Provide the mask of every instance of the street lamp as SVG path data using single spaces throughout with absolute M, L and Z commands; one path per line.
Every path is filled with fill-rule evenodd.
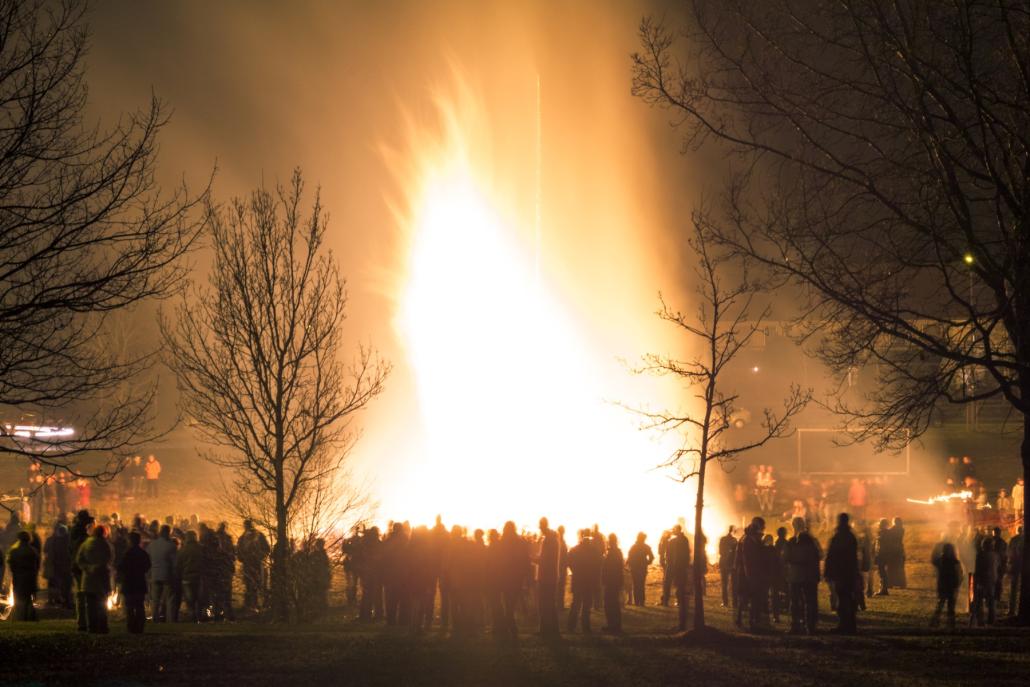
M 976 315 L 974 310 L 973 299 L 973 266 L 975 262 L 975 256 L 970 252 L 966 252 L 963 256 L 963 260 L 968 268 L 968 307 L 970 311 L 971 319 L 975 319 Z M 966 426 L 967 430 L 971 427 L 976 430 L 978 423 L 978 411 L 976 401 L 967 402 L 966 409 Z M 975 394 L 975 378 L 972 370 L 968 370 L 968 381 L 965 382 L 966 386 L 966 391 L 971 395 Z

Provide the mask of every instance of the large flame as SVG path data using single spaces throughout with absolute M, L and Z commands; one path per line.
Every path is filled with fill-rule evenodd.
M 659 440 L 640 431 L 636 418 L 610 400 L 623 400 L 629 374 L 610 352 L 599 350 L 571 307 L 539 272 L 539 256 L 534 254 L 534 210 L 515 207 L 493 181 L 495 166 L 489 158 L 489 131 L 478 101 L 465 90 L 455 99 L 438 104 L 443 126 L 431 132 L 416 128 L 413 140 L 415 163 L 403 181 L 409 195 L 402 217 L 409 234 L 407 265 L 400 283 L 396 323 L 414 375 L 420 410 L 420 441 L 410 467 L 384 499 L 384 514 L 429 523 L 435 514 L 470 527 L 496 527 L 508 519 L 530 528 L 542 514 L 572 530 L 596 523 L 626 539 L 640 530 L 656 535 L 682 517 L 692 524 L 693 491 L 652 468 L 667 459 L 679 438 L 667 436 Z M 708 507 L 704 515 L 711 545 L 724 522 Z M 532 154 L 514 164 L 532 164 Z M 641 353 L 650 342 L 640 341 Z

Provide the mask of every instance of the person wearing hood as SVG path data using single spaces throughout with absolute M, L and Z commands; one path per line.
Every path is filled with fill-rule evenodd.
M 26 531 L 18 532 L 16 541 L 7 552 L 6 560 L 11 572 L 14 600 L 13 619 L 21 621 L 36 621 L 37 617 L 33 603 L 33 598 L 38 588 L 37 583 L 40 565 L 40 559 L 38 551 L 31 544 L 30 534 Z

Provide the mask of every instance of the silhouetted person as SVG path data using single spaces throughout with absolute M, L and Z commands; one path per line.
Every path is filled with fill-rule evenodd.
M 171 528 L 167 525 L 163 525 L 159 531 L 158 537 L 151 541 L 147 547 L 146 551 L 150 558 L 151 570 L 151 588 L 150 592 L 151 608 L 151 615 L 154 622 L 162 622 L 173 615 L 173 604 L 175 577 L 175 565 L 177 553 L 177 547 L 171 539 Z
M 779 622 L 781 613 L 786 613 L 789 608 L 789 593 L 785 567 L 784 554 L 787 544 L 787 531 L 785 527 L 778 527 L 776 539 L 773 544 L 773 550 L 770 562 L 772 570 L 771 597 L 774 622 Z
M 678 523 L 673 528 L 667 543 L 668 557 L 668 565 L 667 574 L 675 591 L 678 609 L 678 627 L 680 631 L 685 631 L 687 627 L 687 617 L 689 610 L 691 551 L 689 541 Z
M 215 534 L 217 545 L 214 550 L 216 555 L 215 562 L 215 573 L 213 581 L 214 595 L 212 602 L 215 617 L 219 619 L 231 620 L 235 619 L 232 601 L 232 584 L 235 573 L 236 552 L 233 538 L 228 532 L 226 522 L 221 522 Z
M 728 529 L 727 534 L 719 539 L 719 567 L 722 597 L 722 607 L 727 608 L 731 605 L 731 595 L 733 591 L 733 577 L 735 565 L 735 556 L 738 542 L 734 535 L 735 528 L 731 525 Z
M 202 617 L 202 587 L 204 567 L 204 554 L 199 543 L 197 532 L 190 530 L 185 533 L 185 538 L 182 548 L 177 552 L 175 562 L 176 576 L 182 587 L 183 598 L 191 621 L 198 624 Z
M 8 550 L 17 540 L 18 533 L 23 530 L 18 513 L 15 511 L 11 511 L 8 521 L 3 530 L 0 530 L 0 550 Z
M 990 538 L 991 544 L 996 555 L 997 563 L 997 571 L 994 594 L 996 606 L 1003 601 L 1003 587 L 1004 577 L 1007 567 L 1006 563 L 1008 559 L 1007 552 L 1008 546 L 1002 536 L 1002 531 L 1000 527 L 994 527 Z
M 906 558 L 906 553 L 904 541 L 904 528 L 902 518 L 895 516 L 890 532 L 892 545 L 891 550 L 892 555 L 889 565 L 888 573 L 891 579 L 890 586 L 902 589 L 907 589 Z
M 44 576 L 48 582 L 48 605 L 72 609 L 73 605 L 71 594 L 72 579 L 70 545 L 70 540 L 67 527 L 63 524 L 56 523 L 44 546 Z
M 382 619 L 384 614 L 381 553 L 382 543 L 380 539 L 378 527 L 373 526 L 363 531 L 360 540 L 357 558 L 355 562 L 361 592 L 359 606 L 359 619 L 366 622 Z M 443 607 L 442 614 L 447 607 Z
M 996 600 L 994 595 L 996 587 L 998 568 L 998 558 L 992 540 L 985 537 L 980 544 L 976 554 L 973 585 L 973 603 L 970 616 L 970 626 L 976 625 L 980 627 L 984 626 L 984 608 L 987 608 L 987 625 L 993 625 L 996 618 Z
M 734 574 L 735 604 L 734 623 L 739 628 L 743 628 L 743 614 L 747 611 L 750 615 L 750 601 L 749 582 L 747 578 L 747 573 L 744 563 L 744 550 L 745 542 L 752 530 L 752 525 L 748 524 L 744 529 L 743 535 L 737 544 L 737 548 L 734 558 Z
M 874 551 L 874 561 L 876 565 L 880 586 L 877 596 L 883 596 L 888 595 L 891 581 L 889 573 L 889 568 L 893 555 L 893 538 L 890 532 L 888 519 L 884 518 L 879 521 Z
M 201 560 L 202 564 L 201 575 L 200 597 L 201 619 L 205 621 L 216 616 L 216 600 L 219 594 L 221 555 L 219 548 L 218 538 L 214 531 L 202 522 L 198 526 L 198 541 L 202 555 Z
M 488 531 L 487 539 L 485 601 L 490 618 L 492 635 L 496 638 L 501 638 L 504 633 L 504 617 L 501 584 L 504 563 L 500 543 L 501 533 L 492 528 Z
M 747 584 L 749 628 L 753 631 L 767 624 L 769 593 L 772 577 L 769 555 L 763 542 L 765 521 L 762 517 L 754 517 L 742 541 L 741 554 L 743 558 L 744 577 Z
M 618 545 L 618 538 L 613 532 L 609 536 L 602 568 L 602 581 L 604 600 L 604 608 L 606 619 L 606 625 L 602 628 L 602 632 L 614 634 L 622 634 L 622 602 L 621 597 L 624 577 L 623 572 L 625 563 L 623 555 Z
M 430 571 L 434 578 L 432 599 L 433 607 L 430 611 L 430 620 L 435 619 L 435 609 L 437 589 L 441 596 L 441 618 L 444 604 L 443 594 L 444 592 L 443 565 L 449 534 L 442 520 L 442 516 L 437 514 L 434 525 L 430 531 Z
M 572 576 L 572 601 L 568 618 L 568 631 L 574 632 L 578 623 L 582 623 L 582 629 L 585 634 L 591 633 L 590 614 L 593 604 L 593 596 L 601 577 L 602 559 L 597 548 L 590 540 L 590 530 L 580 530 L 578 544 L 569 550 L 569 566 Z
M 341 565 L 344 575 L 345 595 L 347 607 L 357 608 L 359 578 L 357 572 L 356 561 L 359 556 L 360 538 L 357 524 L 351 531 L 351 535 L 343 539 L 341 543 Z M 237 551 L 242 563 L 242 542 L 244 534 L 237 541 Z M 247 572 L 244 566 L 244 579 L 246 585 Z M 251 608 L 247 605 L 246 590 L 244 608 Z
M 838 632 L 842 634 L 855 634 L 857 630 L 856 617 L 856 597 L 860 578 L 858 556 L 858 542 L 850 527 L 849 516 L 842 512 L 838 517 L 838 524 L 827 551 L 824 574 L 827 580 L 833 584 L 838 597 L 837 610 L 839 621 Z
M 860 572 L 862 576 L 862 589 L 859 595 L 859 607 L 862 611 L 866 609 L 865 597 L 872 597 L 874 593 L 872 568 L 874 556 L 873 554 L 874 540 L 872 529 L 867 522 L 861 522 L 858 537 L 859 545 L 859 558 Z
M 12 589 L 14 597 L 13 619 L 21 621 L 36 621 L 37 617 L 33 603 L 33 598 L 37 591 L 37 584 L 40 566 L 40 556 L 38 551 L 32 546 L 29 531 L 19 531 L 15 541 L 8 550 L 6 556 L 6 561 L 12 577 Z
M 244 530 L 237 542 L 237 554 L 242 566 L 242 570 L 244 586 L 244 598 L 243 605 L 245 609 L 258 609 L 265 594 L 266 581 L 265 568 L 267 560 L 271 550 L 265 535 L 256 529 L 250 519 L 242 521 Z M 359 546 L 361 542 L 357 542 L 354 546 Z
M 473 534 L 472 545 L 469 550 L 471 558 L 470 586 L 471 596 L 470 600 L 473 625 L 473 632 L 478 633 L 485 627 L 486 614 L 485 609 L 486 581 L 486 565 L 487 553 L 484 529 L 477 528 Z M 516 606 L 528 614 L 528 605 L 525 595 L 532 583 L 532 567 L 530 563 L 529 541 L 519 535 L 525 559 L 525 564 L 523 576 L 517 595 Z
M 450 626 L 452 617 L 458 605 L 455 587 L 455 578 L 458 573 L 457 569 L 460 556 L 460 549 L 464 540 L 463 529 L 458 525 L 453 525 L 444 547 L 441 564 L 440 590 L 441 600 L 441 615 L 440 624 L 442 628 L 446 629 Z
M 669 540 L 672 536 L 672 530 L 664 530 L 660 537 L 658 545 L 658 552 L 659 564 L 663 574 L 662 583 L 662 590 L 659 605 L 668 607 L 672 588 L 672 580 L 668 571 L 668 544 Z
M 1016 535 L 1012 537 L 1008 547 L 1008 567 L 1010 578 L 1009 615 L 1014 616 L 1018 613 L 1020 588 L 1022 577 L 1024 537 L 1024 526 L 1019 526 Z
M 530 573 L 530 562 L 527 542 L 520 537 L 512 521 L 508 521 L 504 525 L 498 545 L 501 564 L 501 574 L 500 585 L 502 608 L 502 619 L 500 634 L 502 638 L 517 639 L 516 611 L 522 591 Z
M 107 530 L 103 525 L 94 526 L 92 533 L 79 548 L 74 561 L 81 572 L 81 588 L 85 596 L 86 620 L 87 631 L 91 633 L 108 633 L 107 599 L 111 591 L 111 579 L 110 570 L 114 555 L 107 538 Z
M 127 627 L 128 632 L 136 634 L 143 633 L 146 619 L 145 602 L 147 591 L 147 574 L 151 569 L 152 563 L 149 555 L 141 546 L 141 533 L 133 531 L 128 534 L 129 546 L 118 565 L 120 576 L 120 582 L 125 608 Z
M 559 525 L 557 529 L 559 549 L 559 560 L 558 565 L 559 571 L 557 595 L 557 606 L 559 611 L 565 611 L 565 598 L 567 585 L 568 569 L 568 548 L 565 539 L 565 529 L 563 525 Z
M 540 635 L 547 637 L 553 637 L 559 634 L 558 602 L 557 597 L 559 578 L 560 547 L 557 533 L 549 528 L 548 520 L 544 517 L 539 520 L 540 534 L 539 550 L 536 557 L 537 567 L 537 605 L 540 624 Z
M 406 591 L 406 557 L 408 542 L 408 537 L 404 530 L 403 523 L 393 523 L 393 527 L 383 543 L 382 550 L 383 581 L 385 600 L 385 613 L 387 625 L 396 625 L 399 619 L 403 620 L 402 605 Z
M 408 552 L 408 583 L 412 606 L 412 630 L 417 634 L 431 627 L 434 617 L 435 592 L 437 577 L 432 561 L 433 555 L 433 547 L 432 534 L 427 526 L 418 526 L 412 532 Z
M 75 605 L 77 625 L 78 630 L 84 632 L 88 629 L 87 619 L 86 596 L 82 587 L 83 575 L 76 561 L 78 551 L 89 535 L 89 528 L 94 524 L 94 519 L 87 510 L 80 510 L 76 516 L 69 535 L 70 558 L 72 565 L 72 572 L 75 591 Z
M 595 523 L 591 532 L 590 539 L 591 543 L 595 546 L 602 561 L 606 552 L 606 546 L 605 539 L 599 529 L 599 525 Z M 594 610 L 601 611 L 603 608 L 603 591 L 600 577 L 598 579 L 597 585 L 593 596 Z
M 331 584 L 331 564 L 325 548 L 325 539 L 316 537 L 308 554 L 308 566 L 309 570 L 311 603 L 309 618 L 320 618 L 329 607 L 329 595 Z
M 962 583 L 963 577 L 962 567 L 957 555 L 954 545 L 949 542 L 944 542 L 940 548 L 939 553 L 933 557 L 932 563 L 936 571 L 937 604 L 930 623 L 933 628 L 939 624 L 941 612 L 947 606 L 947 621 L 950 628 L 955 628 L 955 608 L 957 595 Z
M 646 533 L 639 532 L 635 542 L 630 548 L 626 558 L 626 562 L 629 569 L 631 580 L 631 604 L 642 608 L 645 604 L 646 577 L 649 567 L 655 559 L 650 546 L 646 542 Z
M 786 565 L 786 575 L 790 597 L 791 623 L 791 634 L 799 634 L 806 630 L 810 634 L 814 634 L 817 628 L 818 614 L 818 584 L 820 577 L 820 562 L 823 554 L 817 540 L 809 533 L 805 519 L 796 516 L 791 523 L 795 534 L 787 543 L 783 552 L 784 561 Z

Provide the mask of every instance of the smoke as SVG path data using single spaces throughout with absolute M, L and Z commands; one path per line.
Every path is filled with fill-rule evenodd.
M 216 198 L 223 200 L 286 178 L 293 166 L 301 165 L 310 184 L 319 183 L 330 217 L 329 244 L 349 283 L 348 344 L 371 343 L 396 365 L 386 393 L 361 420 L 364 434 L 354 453 L 355 468 L 373 482 L 376 496 L 390 498 L 386 486 L 409 474 L 419 446 L 421 413 L 416 380 L 396 320 L 409 235 L 397 216 L 407 191 L 397 169 L 410 151 L 410 128 L 439 126 L 438 95 L 453 85 L 456 71 L 478 99 L 490 134 L 476 143 L 489 147 L 491 181 L 514 215 L 532 220 L 536 202 L 537 83 L 540 79 L 542 135 L 541 271 L 591 356 L 603 367 L 603 397 L 632 404 L 650 398 L 656 406 L 681 403 L 671 389 L 652 392 L 626 374 L 618 359 L 634 360 L 643 352 L 682 353 L 682 343 L 653 316 L 659 289 L 672 301 L 690 306 L 681 241 L 694 198 L 684 191 L 699 187 L 663 117 L 630 96 L 630 54 L 636 47 L 636 29 L 641 16 L 656 9 L 647 3 L 525 2 L 238 3 L 103 3 L 92 12 L 93 47 L 88 61 L 92 108 L 103 121 L 146 103 L 151 91 L 170 102 L 175 113 L 163 136 L 159 173 L 169 185 L 184 175 L 193 185 L 202 184 L 217 160 Z M 627 471 L 643 475 L 655 466 L 651 456 L 626 456 Z M 693 500 L 690 492 L 675 484 L 678 501 L 669 511 L 687 515 Z M 166 383 L 162 416 L 174 417 L 174 393 Z M 517 224 L 521 241 L 531 240 L 532 221 Z M 599 520 L 604 499 L 618 496 L 618 488 L 598 496 Z M 208 265 L 202 254 L 197 260 L 198 279 Z

